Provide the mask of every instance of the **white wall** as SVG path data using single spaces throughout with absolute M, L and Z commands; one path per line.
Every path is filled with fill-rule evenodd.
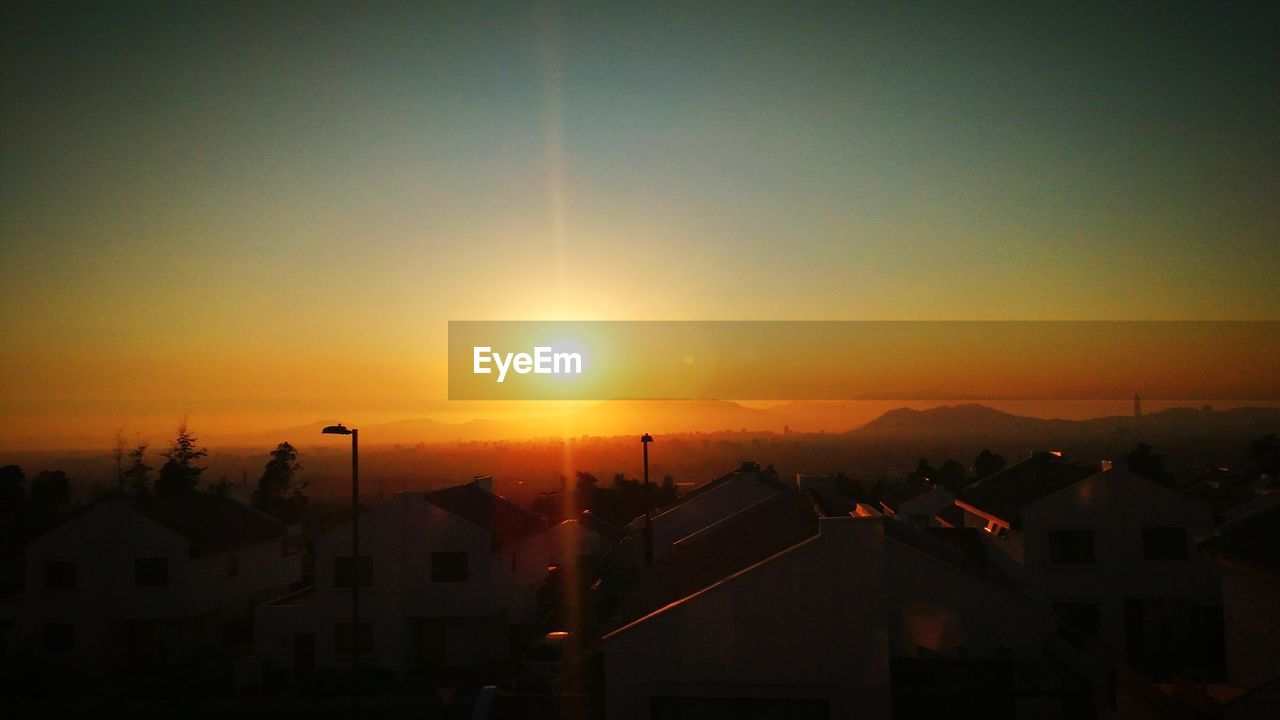
M 9 651 L 29 651 L 52 661 L 64 662 L 81 673 L 95 675 L 109 672 L 124 660 L 122 620 L 154 620 L 174 662 L 183 662 L 220 641 L 221 625 L 246 615 L 255 599 L 280 590 L 300 577 L 299 559 L 282 557 L 279 539 L 234 551 L 241 556 L 239 578 L 226 577 L 226 552 L 192 558 L 189 539 L 134 512 L 126 502 L 104 503 L 33 540 L 28 547 L 25 603 L 19 613 Z M 146 557 L 160 557 L 168 560 L 168 584 L 159 588 L 134 585 L 134 560 Z M 76 647 L 74 653 L 46 653 L 43 649 L 43 627 L 49 622 L 70 623 L 75 627 Z M 69 591 L 44 590 L 44 564 L 47 560 L 75 562 L 75 590 Z
M 1117 657 L 1123 654 L 1125 638 L 1123 604 L 1124 598 L 1159 598 L 1184 599 L 1208 606 L 1221 603 L 1221 583 L 1217 565 L 1196 552 L 1195 547 L 1213 533 L 1212 511 L 1161 485 L 1132 474 L 1118 466 L 1037 501 L 1021 510 L 1022 538 L 1025 548 L 1024 571 L 1027 593 L 1048 602 L 1074 601 L 1099 603 L 1102 623 L 1099 640 L 1105 650 Z M 1095 565 L 1056 566 L 1049 563 L 1048 532 L 1059 529 L 1086 529 L 1094 532 Z M 1143 559 L 1143 531 L 1144 527 L 1186 527 L 1188 538 L 1187 561 L 1148 561 Z

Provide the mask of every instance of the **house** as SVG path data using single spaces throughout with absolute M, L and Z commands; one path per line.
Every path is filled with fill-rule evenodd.
M 548 561 L 550 565 L 561 566 L 576 564 L 586 567 L 597 567 L 604 556 L 624 539 L 627 533 L 625 529 L 600 518 L 589 510 L 584 510 L 579 515 L 563 520 L 548 532 Z
M 538 587 L 546 577 L 549 556 L 543 518 L 494 493 L 491 478 L 484 475 L 469 483 L 428 492 L 399 492 L 389 502 L 360 515 L 360 556 L 352 558 L 350 522 L 332 528 L 317 538 L 315 583 L 311 588 L 278 599 L 257 609 L 256 648 L 268 671 L 281 670 L 302 678 L 318 668 L 348 668 L 356 651 L 363 665 L 387 669 L 401 676 L 411 672 L 475 668 L 506 660 L 510 652 L 510 628 L 536 620 Z M 360 625 L 351 628 L 352 586 L 359 586 Z
M 654 513 L 651 518 L 652 528 L 653 556 L 657 558 L 666 555 L 682 539 L 704 528 L 791 487 L 778 479 L 774 473 L 762 470 L 759 464 L 751 461 L 744 461 L 738 469 L 704 484 L 682 495 L 672 503 Z M 627 530 L 642 537 L 646 519 L 642 515 L 627 525 Z M 635 542 L 637 551 L 643 550 L 643 542 Z
M 935 516 L 946 509 L 954 506 L 955 495 L 943 485 L 936 484 L 929 479 L 924 478 L 909 483 L 885 495 L 879 503 L 885 515 L 917 527 L 938 527 L 943 525 Z
M 1213 509 L 1216 523 L 1220 526 L 1242 517 L 1271 502 L 1269 496 L 1277 490 L 1262 478 L 1233 471 L 1227 467 L 1211 469 L 1198 475 L 1180 489 L 1188 497 Z
M 8 652 L 27 654 L 41 661 L 60 664 L 88 677 L 123 671 L 146 672 L 223 656 L 229 646 L 248 646 L 251 640 L 248 631 L 253 605 L 280 594 L 301 577 L 301 556 L 285 544 L 285 527 L 270 516 L 229 499 L 203 492 L 173 498 L 104 502 L 74 516 L 29 542 L 25 595 L 7 606 L 14 613 L 12 635 L 6 642 Z
M 1222 528 L 1219 534 L 1201 543 L 1201 550 L 1221 567 L 1223 610 L 1225 618 L 1225 643 L 1226 679 L 1233 685 L 1243 688 L 1254 688 L 1280 680 L 1280 576 L 1280 502 L 1273 502 L 1267 507 Z
M 1056 717 L 1064 689 L 1043 660 L 1042 645 L 1055 629 L 1051 611 L 986 574 L 978 529 L 923 530 L 880 516 L 865 516 L 847 502 L 804 487 L 777 493 L 692 537 L 654 563 L 639 586 L 624 601 L 603 644 L 607 718 L 744 717 L 832 718 L 840 717 L 947 716 L 942 710 L 959 701 L 979 709 L 984 717 Z
M 1102 657 L 1120 660 L 1154 678 L 1179 673 L 1206 679 L 1220 673 L 1221 599 L 1219 574 L 1213 563 L 1193 552 L 1195 546 L 1213 535 L 1214 510 L 1177 491 L 1130 472 L 1122 465 L 1075 463 L 1049 452 L 1039 454 L 992 475 L 961 492 L 955 503 L 965 512 L 964 525 L 984 529 L 995 560 L 1013 564 L 1023 590 L 1053 607 L 1061 619 L 1064 631 Z

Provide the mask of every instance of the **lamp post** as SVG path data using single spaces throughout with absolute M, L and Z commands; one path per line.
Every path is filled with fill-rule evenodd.
M 353 717 L 359 718 L 359 689 L 358 682 L 359 660 L 359 586 L 360 582 L 359 561 L 359 492 L 358 469 L 358 429 L 353 428 L 349 429 L 341 424 L 324 427 L 322 434 L 350 435 L 352 442 L 352 478 L 351 523 L 352 528 L 351 549 L 352 556 L 350 569 L 352 582 L 351 607 L 352 671 L 352 703 Z
M 652 511 L 651 490 L 649 480 L 648 445 L 654 440 L 650 434 L 645 433 L 640 440 L 643 448 L 643 471 L 645 514 L 644 539 L 644 558 L 646 567 L 651 566 L 653 559 Z

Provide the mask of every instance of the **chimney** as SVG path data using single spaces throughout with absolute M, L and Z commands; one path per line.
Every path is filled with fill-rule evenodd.
M 489 493 L 493 494 L 493 477 L 490 475 L 478 475 L 473 477 L 473 484 L 479 488 Z

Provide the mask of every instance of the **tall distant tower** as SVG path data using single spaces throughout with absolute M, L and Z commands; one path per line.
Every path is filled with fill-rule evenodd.
M 1134 399 L 1134 417 L 1139 419 L 1142 415 L 1141 402 L 1141 398 L 1140 394 L 1135 394 Z

